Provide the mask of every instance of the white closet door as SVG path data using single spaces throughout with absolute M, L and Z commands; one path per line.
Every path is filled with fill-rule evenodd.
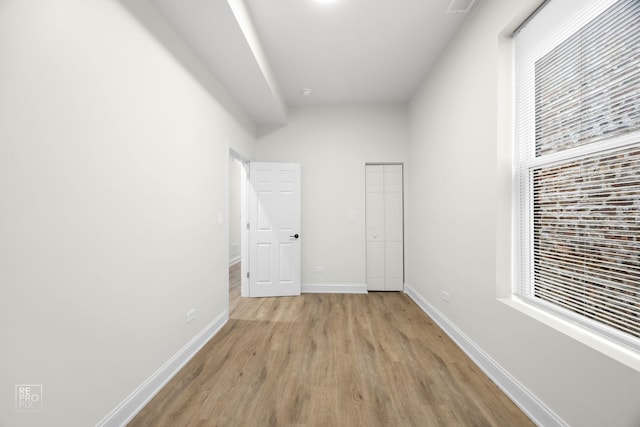
M 403 188 L 402 165 L 366 165 L 366 228 L 367 250 L 367 286 L 369 291 L 397 291 L 403 289 L 404 270 L 403 255 Z
M 403 186 L 402 165 L 384 165 L 384 214 L 385 258 L 385 290 L 390 291 L 398 291 L 403 290 L 403 272 L 404 274 L 403 261 Z
M 385 271 L 384 262 L 385 258 L 384 219 L 384 171 L 383 166 L 374 165 L 366 165 L 366 205 L 367 265 L 367 282 L 368 290 L 377 291 L 384 290 L 385 280 Z

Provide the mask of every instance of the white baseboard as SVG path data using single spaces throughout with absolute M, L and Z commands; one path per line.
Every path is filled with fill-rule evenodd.
M 197 335 L 134 391 L 121 403 L 102 420 L 97 425 L 97 427 L 123 427 L 132 420 L 135 416 L 169 381 L 188 361 L 192 359 L 203 346 L 227 323 L 228 319 L 229 313 L 225 310 Z
M 520 383 L 505 369 L 493 359 L 442 314 L 411 286 L 405 283 L 405 293 L 431 318 L 437 323 L 440 327 L 505 394 L 538 426 L 551 427 L 564 427 L 569 426 L 530 391 Z
M 229 259 L 229 267 L 230 267 L 236 264 L 241 261 L 241 256 L 239 255 L 237 256 Z
M 368 293 L 366 284 L 358 285 L 360 284 L 302 284 L 301 287 L 301 293 L 323 293 L 346 294 L 366 294 Z

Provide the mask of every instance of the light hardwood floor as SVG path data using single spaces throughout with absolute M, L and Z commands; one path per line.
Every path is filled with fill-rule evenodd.
M 367 295 L 306 294 L 299 297 L 249 299 L 239 298 L 239 275 L 233 276 L 230 302 L 232 309 L 229 322 L 163 389 L 138 415 L 129 426 L 426 426 L 534 426 L 531 422 L 406 295 L 399 293 L 371 293 Z

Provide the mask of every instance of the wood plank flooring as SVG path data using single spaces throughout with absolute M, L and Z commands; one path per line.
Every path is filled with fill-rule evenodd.
M 228 324 L 198 353 L 130 423 L 130 427 L 153 426 L 497 426 L 534 426 L 531 422 L 406 295 L 399 293 L 371 293 L 367 295 L 306 294 L 299 297 L 249 299 L 239 298 L 239 273 L 231 288 L 232 310 Z

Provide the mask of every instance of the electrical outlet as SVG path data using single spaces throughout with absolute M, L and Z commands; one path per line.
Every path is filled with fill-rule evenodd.
M 197 310 L 194 308 L 186 313 L 186 322 L 187 324 L 191 322 L 195 319 L 197 314 Z
M 322 266 L 315 266 L 314 269 L 315 272 L 322 273 L 324 272 L 324 267 Z
M 450 294 L 446 291 L 442 291 L 442 293 L 441 293 L 443 301 L 445 301 L 447 303 L 451 302 L 450 301 Z

